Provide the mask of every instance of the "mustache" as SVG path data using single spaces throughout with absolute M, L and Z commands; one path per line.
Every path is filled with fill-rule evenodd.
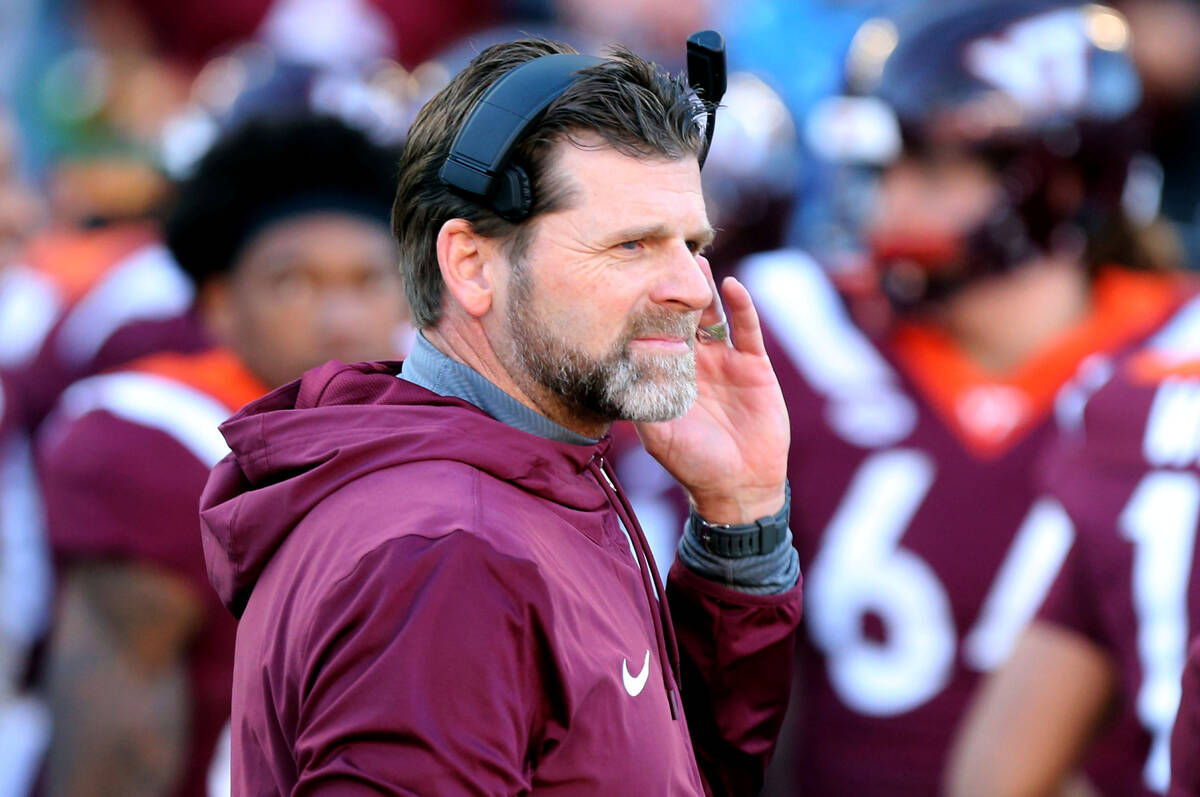
M 693 344 L 698 328 L 700 311 L 678 312 L 663 310 L 648 310 L 633 318 L 627 326 L 623 343 L 627 344 L 636 338 L 650 336 L 678 337 L 688 342 L 689 347 Z

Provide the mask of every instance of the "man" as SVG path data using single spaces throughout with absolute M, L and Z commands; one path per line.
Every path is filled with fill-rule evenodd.
M 1180 684 L 1190 639 L 1200 632 L 1200 575 L 1195 556 L 1200 519 L 1200 452 L 1194 431 L 1200 427 L 1200 388 L 1196 326 L 1200 321 L 1200 300 L 1193 300 L 1144 346 L 1113 364 L 1098 363 L 1082 373 L 1079 396 L 1066 401 L 1068 430 L 1047 464 L 1047 493 L 1066 510 L 1074 531 L 1074 542 L 1054 586 L 1008 662 L 989 681 L 966 720 L 948 775 L 953 794 L 1046 794 L 1107 733 L 1107 745 L 1091 757 L 1096 791 L 1110 795 L 1165 794 L 1172 780 L 1170 748 L 1177 707 L 1185 726 L 1192 721 L 1189 707 L 1180 706 Z
M 758 299 L 768 347 L 789 406 L 792 428 L 789 474 L 795 495 L 791 520 L 806 581 L 805 633 L 801 643 L 794 735 L 778 756 L 789 783 L 780 792 L 807 795 L 938 795 L 952 734 L 982 673 L 1000 664 L 1052 581 L 1070 540 L 1060 514 L 1040 501 L 1033 466 L 1054 434 L 1051 411 L 1055 395 L 1089 353 L 1123 347 L 1149 334 L 1179 305 L 1183 295 L 1170 277 L 1120 267 L 1139 265 L 1131 223 L 1119 204 L 1131 154 L 1122 127 L 1137 101 L 1137 81 L 1122 47 L 1123 20 L 1103 6 L 1030 1 L 917 4 L 910 16 L 867 23 L 854 41 L 847 69 L 850 94 L 815 112 L 808 125 L 821 154 L 873 164 L 876 200 L 858 227 L 878 291 L 845 302 L 812 259 L 794 250 L 760 254 L 746 260 L 737 275 Z
M 750 794 L 757 789 L 786 705 L 793 636 L 800 609 L 799 573 L 786 531 L 786 413 L 747 291 L 734 280 L 724 284 L 732 345 L 701 252 L 711 236 L 700 189 L 701 115 L 687 87 L 626 50 L 590 60 L 542 39 L 488 47 L 421 111 L 408 136 L 393 213 L 412 317 L 422 334 L 404 365 L 327 366 L 255 403 L 222 427 L 234 452 L 215 468 L 200 507 L 210 579 L 240 621 L 234 678 L 234 794 Z M 607 427 L 618 417 L 638 421 L 645 443 L 684 484 L 697 512 L 664 592 L 640 527 L 607 463 Z M 453 189 L 458 154 L 471 148 L 479 161 L 500 163 L 490 190 Z M 497 126 L 472 129 L 461 149 L 456 139 L 476 114 Z M 515 107 L 512 87 L 526 100 L 544 96 L 542 110 Z
M 156 354 L 76 383 L 66 391 L 39 438 L 38 454 L 50 537 L 60 572 L 59 608 L 45 668 L 54 723 L 46 779 L 46 794 L 202 795 L 220 732 L 228 719 L 234 625 L 207 585 L 195 511 L 208 471 L 226 452 L 216 426 L 238 408 L 314 365 L 332 358 L 352 361 L 390 356 L 404 306 L 387 219 L 393 187 L 393 155 L 333 118 L 299 117 L 248 123 L 217 142 L 182 189 L 165 231 L 170 249 L 197 286 L 196 316 L 214 343 L 200 352 Z

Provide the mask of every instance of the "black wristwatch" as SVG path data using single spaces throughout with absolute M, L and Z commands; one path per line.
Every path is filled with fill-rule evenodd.
M 739 558 L 768 553 L 776 549 L 786 536 L 790 511 L 790 486 L 785 485 L 785 501 L 781 510 L 774 515 L 761 518 L 749 524 L 713 524 L 703 519 L 692 508 L 689 520 L 693 533 L 704 549 L 718 556 L 729 558 Z

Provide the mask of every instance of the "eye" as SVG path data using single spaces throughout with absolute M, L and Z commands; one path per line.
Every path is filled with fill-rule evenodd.
M 618 248 L 628 251 L 636 251 L 642 248 L 643 243 L 641 239 L 637 240 L 627 241 L 618 244 Z
M 315 287 L 310 275 L 296 268 L 289 268 L 272 275 L 269 284 L 277 299 L 281 301 L 299 301 L 307 299 Z

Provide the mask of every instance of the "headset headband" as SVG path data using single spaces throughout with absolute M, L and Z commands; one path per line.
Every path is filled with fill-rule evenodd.
M 513 147 L 537 116 L 573 82 L 578 70 L 603 63 L 603 58 L 572 54 L 552 54 L 533 59 L 511 70 L 489 88 L 476 104 L 453 142 L 450 154 L 439 173 L 443 182 L 465 193 L 482 198 L 489 197 Z
M 603 58 L 574 54 L 550 54 L 533 59 L 514 68 L 497 80 L 476 103 L 453 141 L 449 155 L 439 171 L 441 181 L 465 196 L 490 208 L 508 221 L 519 222 L 528 216 L 533 203 L 530 181 L 521 166 L 510 162 L 511 151 L 539 115 L 575 81 L 578 71 L 604 63 Z M 688 64 L 693 86 L 709 109 L 706 130 L 706 144 L 698 161 L 703 164 L 714 129 L 716 106 L 725 90 L 724 41 L 716 31 L 701 31 L 688 39 Z

